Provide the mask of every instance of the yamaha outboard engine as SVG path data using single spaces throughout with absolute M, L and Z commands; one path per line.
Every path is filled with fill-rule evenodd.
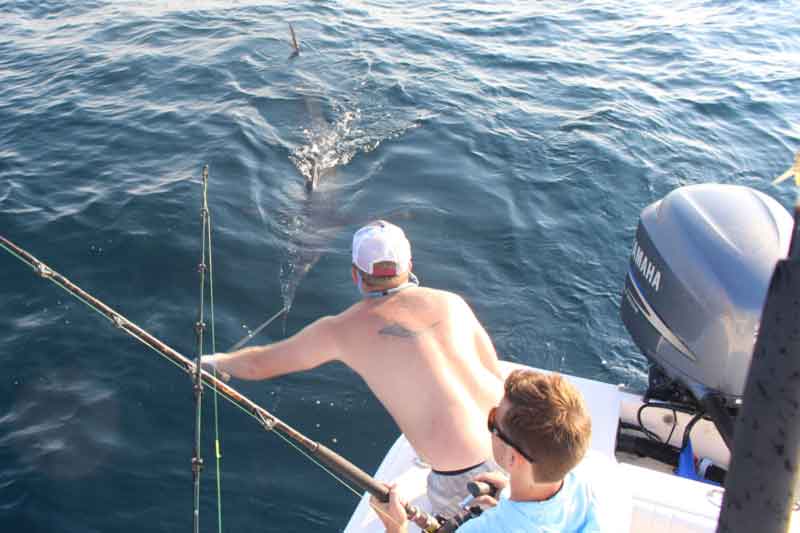
M 642 211 L 634 242 L 621 305 L 622 319 L 633 339 L 651 363 L 649 388 L 646 396 L 686 404 L 712 418 L 729 448 L 732 442 L 733 418 L 742 395 L 768 286 L 776 261 L 787 254 L 793 223 L 791 215 L 773 199 L 748 187 L 714 184 L 681 187 Z

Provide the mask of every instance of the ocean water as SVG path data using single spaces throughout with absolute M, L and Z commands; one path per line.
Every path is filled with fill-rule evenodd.
M 528 2 L 296 2 L 0 1 L 0 232 L 186 356 L 195 357 L 201 245 L 201 170 L 209 164 L 216 350 L 224 350 L 286 304 L 292 308 L 285 323 L 276 321 L 253 341 L 277 341 L 323 315 L 337 313 L 358 298 L 349 276 L 349 238 L 361 224 L 381 216 L 407 229 L 421 283 L 458 292 L 471 303 L 503 358 L 643 390 L 647 366 L 621 324 L 617 309 L 639 211 L 681 185 L 714 182 L 748 185 L 791 207 L 796 191 L 770 182 L 788 167 L 800 145 L 800 14 L 797 2 L 646 1 Z M 176 532 L 191 529 L 194 410 L 190 380 L 183 373 L 9 255 L 0 253 L 0 532 Z M 358 497 L 240 411 L 223 401 L 218 406 L 222 449 L 221 514 L 224 531 L 335 531 L 343 529 Z M 234 383 L 237 388 L 293 426 L 372 473 L 399 431 L 362 382 L 341 364 L 260 383 Z M 205 395 L 201 531 L 216 532 L 219 513 L 212 455 L 213 397 Z M 320 188 L 309 196 L 303 180 L 315 171 L 321 174 Z M 295 28 L 301 53 L 292 56 L 288 24 Z

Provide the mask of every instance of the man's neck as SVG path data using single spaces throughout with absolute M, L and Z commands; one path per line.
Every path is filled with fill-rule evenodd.
M 381 285 L 379 286 L 367 284 L 362 279 L 361 284 L 361 289 L 363 296 L 367 298 L 379 296 L 386 296 L 408 287 L 413 286 L 418 286 L 419 283 L 416 277 L 409 273 L 396 282 L 389 285 Z
M 389 285 L 375 286 L 377 285 L 369 285 L 365 283 L 363 285 L 364 290 L 368 292 L 381 292 L 390 290 L 398 287 L 404 284 L 405 282 L 404 280 L 403 282 L 399 282 Z
M 516 501 L 545 501 L 555 496 L 561 489 L 564 482 L 563 480 L 551 483 L 537 483 L 533 481 L 526 475 L 521 480 L 519 476 L 512 475 L 510 481 L 510 499 Z

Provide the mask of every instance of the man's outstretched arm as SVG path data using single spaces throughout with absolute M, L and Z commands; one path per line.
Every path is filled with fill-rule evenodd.
M 203 367 L 215 367 L 217 372 L 226 373 L 237 378 L 249 380 L 259 380 L 299 371 L 311 369 L 340 357 L 335 327 L 336 317 L 324 317 L 309 325 L 290 338 L 268 345 L 246 348 L 230 353 L 220 353 L 209 356 L 203 356 L 202 361 Z

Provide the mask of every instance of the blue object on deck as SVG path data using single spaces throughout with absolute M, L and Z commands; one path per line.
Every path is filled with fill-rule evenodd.
M 695 468 L 693 449 L 690 437 L 680 453 L 676 473 L 679 476 L 698 481 L 702 480 L 698 475 Z
M 693 480 L 702 482 L 717 486 L 721 485 L 714 481 L 708 479 L 698 474 L 695 464 L 692 444 L 690 438 L 688 438 L 687 443 L 680 453 L 676 473 L 678 476 Z

